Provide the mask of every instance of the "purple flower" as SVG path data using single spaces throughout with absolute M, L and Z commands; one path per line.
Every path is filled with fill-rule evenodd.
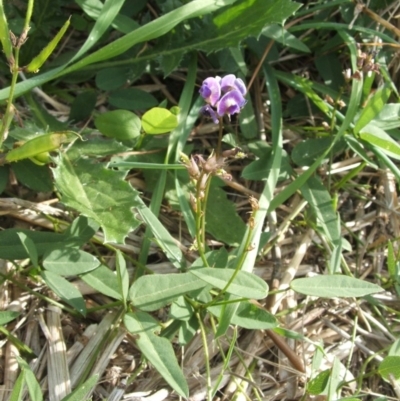
M 209 105 L 205 105 L 200 109 L 200 113 L 207 117 L 213 118 L 212 119 L 215 124 L 217 124 L 219 123 L 219 119 L 214 109 Z
M 228 117 L 234 114 L 239 113 L 246 103 L 245 96 L 247 92 L 246 87 L 242 79 L 238 78 L 233 74 L 228 74 L 222 78 L 218 76 L 214 77 L 209 77 L 204 80 L 199 91 L 200 94 L 208 104 L 202 107 L 200 111 L 203 115 L 209 117 L 217 124 L 224 115 L 228 115 Z
M 225 114 L 232 115 L 240 112 L 241 108 L 247 103 L 243 96 L 241 92 L 237 89 L 233 89 L 223 95 L 219 101 L 216 106 L 218 115 L 222 117 Z
M 219 77 L 209 77 L 204 80 L 201 87 L 199 91 L 200 95 L 205 99 L 205 101 L 213 106 L 216 104 L 220 97 L 221 93 L 221 89 L 220 84 L 221 78 Z
M 227 92 L 235 89 L 239 90 L 243 97 L 244 96 L 245 96 L 247 92 L 246 87 L 242 79 L 238 78 L 233 74 L 229 74 L 222 78 L 220 84 L 222 92 Z

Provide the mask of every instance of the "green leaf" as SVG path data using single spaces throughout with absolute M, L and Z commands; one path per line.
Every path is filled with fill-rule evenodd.
M 262 34 L 280 43 L 286 47 L 301 51 L 301 52 L 310 53 L 311 51 L 307 45 L 302 41 L 295 36 L 288 32 L 282 25 L 272 24 L 267 26 L 267 27 L 263 29 Z
M 59 31 L 43 50 L 35 57 L 25 68 L 27 72 L 32 72 L 36 73 L 50 56 L 53 52 L 60 41 L 66 32 L 68 28 L 70 23 L 70 18 L 64 24 Z
M 375 116 L 376 117 L 386 104 L 390 96 L 391 92 L 391 88 L 387 86 L 382 86 L 376 90 L 374 94 L 370 97 L 365 107 L 362 108 L 362 111 L 355 125 L 354 130 L 354 134 L 356 134 L 362 130 L 367 124 L 373 120 Z
M 400 145 L 390 136 L 386 132 L 379 128 L 375 126 L 371 124 L 366 125 L 358 135 L 359 138 L 378 148 L 383 150 L 387 154 L 393 158 L 400 159 Z
M 183 296 L 179 296 L 177 300 L 172 303 L 169 314 L 171 318 L 179 320 L 183 320 L 187 321 L 188 320 L 193 316 L 194 312 L 193 307 L 187 302 Z
M 129 277 L 127 269 L 125 260 L 122 254 L 118 249 L 116 252 L 116 264 L 117 276 L 119 287 L 118 285 L 124 303 L 126 306 L 126 301 L 128 296 L 129 286 Z
M 225 291 L 229 293 L 240 297 L 254 299 L 262 299 L 266 297 L 268 293 L 268 286 L 266 282 L 257 276 L 251 273 L 243 271 L 239 271 L 233 281 Z M 232 269 L 222 268 L 202 268 L 200 269 L 191 270 L 190 273 L 216 288 L 223 290 L 236 272 Z
M 101 69 L 96 75 L 95 82 L 96 80 L 96 86 L 100 89 L 105 91 L 109 91 L 117 89 L 123 86 L 127 83 L 130 78 L 132 74 L 130 68 L 124 67 L 113 67 L 109 68 Z
M 74 99 L 72 103 L 69 116 L 69 120 L 76 122 L 82 121 L 88 119 L 91 115 L 96 105 L 97 95 L 96 91 L 92 90 L 87 90 L 78 94 Z
M 20 313 L 19 312 L 7 311 L 0 311 L 0 326 L 3 326 L 12 321 L 20 315 Z
M 118 89 L 111 92 L 109 96 L 109 103 L 116 108 L 131 110 L 146 110 L 157 105 L 158 103 L 157 99 L 149 93 L 135 88 L 125 88 L 123 89 Z
M 164 226 L 154 214 L 144 203 L 144 202 L 139 199 L 139 204 L 137 207 L 138 212 L 150 229 L 152 233 L 155 237 L 158 244 L 165 253 L 168 258 L 173 264 L 177 269 L 182 268 L 182 264 L 184 263 L 184 259 L 182 253 L 175 240 Z
M 228 199 L 225 191 L 217 185 L 213 179 L 210 189 L 206 209 L 206 230 L 218 240 L 223 242 L 229 245 L 234 246 L 241 242 L 246 229 L 246 225 L 237 213 L 234 204 Z
M 391 376 L 396 380 L 400 380 L 400 356 L 387 356 L 380 364 L 378 369 L 379 373 L 385 380 L 389 381 Z
M 172 388 L 181 396 L 187 398 L 189 394 L 189 390 L 184 376 L 176 359 L 175 353 L 171 344 L 167 339 L 156 336 L 150 329 L 149 331 L 144 323 L 146 317 L 151 317 L 147 314 L 138 312 L 134 314 L 130 313 L 125 315 L 124 320 L 125 325 L 130 332 L 136 335 L 136 343 L 140 350 L 146 358 L 157 370 Z
M 74 285 L 59 275 L 49 271 L 42 271 L 41 274 L 42 278 L 52 291 L 62 300 L 73 307 L 80 313 L 85 316 L 86 314 L 86 307 L 85 302 L 81 294 Z
M 170 303 L 179 297 L 192 291 L 204 288 L 206 284 L 204 281 L 189 273 L 184 273 L 180 274 L 155 274 L 141 277 L 134 282 L 129 291 L 129 298 L 134 306 L 145 311 L 154 311 Z
M 47 270 L 62 276 L 71 276 L 83 274 L 95 269 L 100 265 L 100 261 L 96 257 L 89 253 L 73 248 L 67 248 L 65 249 L 60 249 L 47 252 L 44 256 L 43 267 Z
M 172 113 L 168 110 L 164 108 L 154 107 L 145 113 L 142 118 L 142 122 L 143 130 L 148 134 L 162 134 L 170 132 L 178 126 L 178 119 L 176 115 Z
M 8 60 L 9 60 L 11 55 L 12 55 L 12 45 L 11 43 L 9 29 L 6 16 L 4 10 L 3 4 L 3 0 L 0 0 L 0 41 L 2 45 L 2 49 L 7 59 Z
M 111 26 L 117 30 L 123 33 L 128 33 L 137 28 L 139 25 L 137 22 L 126 16 L 122 14 L 118 14 L 112 21 Z M 76 0 L 86 14 L 97 21 L 101 13 L 103 7 L 103 3 L 99 0 Z M 123 0 L 118 3 L 117 9 L 115 13 L 120 9 L 124 2 Z
M 331 375 L 331 369 L 328 369 L 321 372 L 314 378 L 309 381 L 307 385 L 307 392 L 312 395 L 318 395 L 322 393 L 326 388 L 328 384 L 330 375 Z
M 77 387 L 73 392 L 69 394 L 60 401 L 82 401 L 87 399 L 89 393 L 93 390 L 96 385 L 99 378 L 99 374 L 95 374 L 92 376 L 82 384 Z
M 291 154 L 291 157 L 294 163 L 295 163 L 299 166 L 310 166 L 321 154 L 323 152 L 330 148 L 332 144 L 332 138 L 310 138 L 312 139 L 307 139 L 295 145 Z M 328 160 L 328 154 L 327 157 Z
M 373 125 L 384 130 L 389 130 L 397 128 L 400 126 L 400 103 L 390 103 L 384 105 L 380 112 L 374 117 L 373 121 Z
M 377 285 L 363 280 L 342 275 L 320 275 L 312 277 L 296 279 L 291 282 L 291 288 L 295 291 L 302 294 L 313 296 L 318 296 L 324 298 L 349 297 L 359 297 L 383 291 L 383 289 Z
M 301 5 L 297 3 L 287 0 L 282 0 L 278 2 L 274 0 L 246 0 L 228 8 L 222 12 L 213 20 L 216 26 L 215 30 L 209 30 L 206 34 L 206 38 L 203 39 L 202 43 L 198 44 L 204 51 L 209 52 L 229 47 L 236 47 L 240 41 L 250 36 L 258 37 L 263 28 L 268 24 L 283 24 L 285 20 L 293 14 Z M 242 23 L 246 20 L 246 24 Z
M 42 391 L 41 387 L 37 380 L 35 375 L 28 364 L 20 357 L 16 355 L 16 359 L 17 359 L 19 365 L 24 372 L 25 374 L 25 380 L 28 388 L 30 399 L 34 401 L 39 401 L 43 400 Z
M 101 165 L 82 159 L 73 164 L 64 155 L 56 159 L 57 167 L 53 169 L 56 185 L 62 196 L 62 202 L 68 206 L 74 208 L 84 215 L 96 221 L 103 229 L 105 236 L 105 242 L 123 243 L 128 233 L 141 224 L 133 215 L 132 208 L 138 205 L 139 195 L 123 178 L 122 173 L 106 169 Z
M 20 229 L 8 229 L 0 232 L 0 258 L 10 260 L 23 259 L 29 257 L 25 248 L 21 243 L 18 233 L 23 233 L 32 240 L 35 245 L 37 252 L 39 258 L 41 256 L 47 251 L 55 249 L 63 249 L 71 247 L 77 247 L 81 246 L 89 240 L 93 236 L 95 232 L 92 227 L 87 224 L 88 223 L 87 219 L 79 216 L 63 234 L 59 234 L 50 232 L 43 232 Z
M 112 110 L 99 115 L 94 121 L 96 128 L 104 135 L 108 137 L 115 138 L 121 140 L 126 140 L 135 138 L 140 135 L 141 125 L 139 117 L 133 113 L 127 110 Z
M 40 166 L 34 163 L 30 160 L 26 159 L 12 164 L 12 171 L 14 172 L 17 179 L 20 183 L 33 190 L 39 192 L 48 192 L 53 191 L 53 183 L 51 177 L 50 171 L 48 166 Z
M 31 238 L 29 238 L 26 234 L 22 232 L 18 232 L 17 234 L 19 237 L 23 246 L 28 254 L 31 261 L 34 267 L 38 267 L 38 256 L 36 248 L 34 243 Z
M 86 141 L 75 142 L 73 147 L 70 148 L 67 153 L 70 160 L 74 160 L 83 156 L 89 156 L 97 158 L 124 152 L 131 149 L 114 139 L 110 139 L 99 136 L 94 138 L 91 138 Z
M 26 374 L 25 371 L 21 371 L 21 372 L 13 385 L 12 393 L 10 395 L 8 399 L 8 401 L 22 401 L 24 387 L 25 377 Z
M 314 176 L 309 178 L 309 179 L 301 188 L 301 192 L 303 196 L 311 206 L 317 218 L 317 222 L 321 225 L 326 236 L 332 244 L 337 245 L 341 242 L 341 233 L 337 213 L 334 211 L 332 198 L 320 179 Z
M 106 266 L 102 264 L 101 266 L 92 271 L 81 276 L 81 279 L 90 286 L 95 289 L 99 292 L 103 294 L 112 298 L 120 300 L 122 298 L 120 293 L 117 291 L 119 288 L 118 282 L 117 275 Z
M 231 318 L 229 323 L 251 330 L 262 330 L 271 329 L 276 327 L 278 323 L 275 317 L 271 314 L 265 310 L 260 308 L 253 304 L 248 302 L 240 302 L 235 312 Z M 212 306 L 207 308 L 213 315 L 219 318 L 222 310 L 222 306 Z
M 168 32 L 178 24 L 183 21 L 198 16 L 205 15 L 218 9 L 226 5 L 232 4 L 235 0 L 222 0 L 217 3 L 213 0 L 197 0 L 178 8 L 163 16 L 110 43 L 86 57 L 77 62 L 68 68 L 64 65 L 20 83 L 16 87 L 15 96 L 18 96 L 27 91 L 44 83 L 63 75 L 74 71 L 79 70 L 85 66 L 120 55 L 128 50 L 136 44 L 154 39 Z M 107 0 L 102 8 L 100 17 L 97 20 L 85 43 L 72 59 L 73 62 L 80 57 L 96 44 L 100 38 L 109 27 L 125 0 Z M 9 95 L 9 87 L 0 91 L 0 101 L 7 99 Z

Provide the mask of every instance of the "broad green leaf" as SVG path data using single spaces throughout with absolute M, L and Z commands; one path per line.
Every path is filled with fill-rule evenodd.
M 130 313 L 125 315 L 124 320 L 125 326 L 131 333 L 136 334 L 136 344 L 145 357 L 157 370 L 172 388 L 181 396 L 187 398 L 189 394 L 189 390 L 184 376 L 176 359 L 175 352 L 170 342 L 166 339 L 157 336 L 142 323 L 146 314 L 142 312 L 138 312 L 136 313 Z
M 291 282 L 291 288 L 295 291 L 299 293 L 312 296 L 316 296 L 324 298 L 349 297 L 359 297 L 383 291 L 383 289 L 377 285 L 363 280 L 342 275 L 320 275 L 312 277 L 296 279 Z
M 29 256 L 19 238 L 18 233 L 23 233 L 32 240 L 35 245 L 39 258 L 47 251 L 55 249 L 63 249 L 73 247 L 78 247 L 84 244 L 93 236 L 95 232 L 92 227 L 87 226 L 87 218 L 80 218 L 76 219 L 83 223 L 80 232 L 74 231 L 73 233 L 68 231 L 62 234 L 35 231 L 20 229 L 7 229 L 3 231 L 0 231 L 0 258 L 9 260 L 24 259 Z
M 236 312 L 231 321 L 232 324 L 245 328 L 252 330 L 263 330 L 275 328 L 278 324 L 278 323 L 275 317 L 264 309 L 261 308 L 251 303 L 245 302 L 241 302 Z
M 96 105 L 97 97 L 97 92 L 91 89 L 78 94 L 74 99 L 72 103 L 69 116 L 69 120 L 76 122 L 82 121 L 88 119 L 91 115 Z
M 380 149 L 390 156 L 400 160 L 400 145 L 389 135 L 381 129 L 371 124 L 367 124 L 358 135 L 359 138 L 367 142 Z
M 62 202 L 97 222 L 102 227 L 105 237 L 105 242 L 123 243 L 128 233 L 141 224 L 133 215 L 132 208 L 138 205 L 140 195 L 123 179 L 123 175 L 119 172 L 106 169 L 101 165 L 82 159 L 73 164 L 64 156 L 60 156 L 56 161 L 58 166 L 53 169 L 56 185 L 62 196 Z
M 206 209 L 206 231 L 216 238 L 218 240 L 232 246 L 238 245 L 242 240 L 246 229 L 246 225 L 237 213 L 236 209 L 232 201 L 228 200 L 226 192 L 216 184 L 216 183 L 213 179 L 210 189 Z
M 139 89 L 133 88 L 126 88 L 122 89 L 118 89 L 111 92 L 109 96 L 109 103 L 116 108 L 131 110 L 146 110 L 157 105 L 158 103 L 157 99 L 149 93 Z
M 100 89 L 105 91 L 109 91 L 114 90 L 120 88 L 126 84 L 130 78 L 132 74 L 130 68 L 124 67 L 112 67 L 108 68 L 102 69 L 96 74 L 95 82 L 96 80 L 96 86 Z
M 43 279 L 50 289 L 63 301 L 70 305 L 74 308 L 80 313 L 85 316 L 86 314 L 86 307 L 85 302 L 81 294 L 76 287 L 64 278 L 52 272 L 48 271 L 42 271 L 41 275 Z
M 271 314 L 265 310 L 251 303 L 247 302 L 240 302 L 230 321 L 232 325 L 233 324 L 247 329 L 254 330 L 262 330 L 271 329 L 276 327 L 278 323 L 275 317 Z M 212 306 L 207 308 L 213 315 L 219 318 L 222 310 L 222 306 Z
M 257 276 L 251 273 L 243 271 L 239 271 L 231 284 L 226 288 L 226 292 L 240 297 L 254 299 L 262 299 L 266 297 L 268 293 L 268 286 L 266 282 Z M 236 272 L 232 269 L 222 268 L 202 268 L 200 269 L 191 270 L 190 273 L 216 288 L 223 290 Z
M 358 133 L 369 123 L 376 117 L 386 104 L 390 96 L 391 92 L 390 87 L 386 86 L 382 86 L 376 90 L 374 94 L 370 97 L 365 107 L 362 108 L 362 111 L 355 125 L 354 130 L 354 134 Z
M 122 298 L 120 293 L 118 291 L 119 287 L 116 273 L 112 271 L 105 265 L 102 265 L 94 270 L 81 276 L 81 279 L 90 286 L 99 292 L 103 294 L 112 298 L 120 300 Z
M 53 250 L 44 254 L 43 267 L 47 270 L 62 276 L 71 276 L 83 274 L 95 269 L 100 266 L 100 262 L 96 257 L 89 253 L 75 248 L 67 248 L 63 249 Z
M 13 384 L 13 388 L 11 393 L 8 399 L 8 401 L 22 401 L 24 387 L 25 379 L 25 375 L 26 375 L 25 371 L 21 371 L 16 380 Z
M 309 381 L 307 385 L 307 392 L 312 395 L 318 395 L 322 393 L 326 388 L 328 384 L 330 375 L 331 375 L 331 369 L 328 369 L 321 372 L 314 378 Z
M 154 311 L 172 302 L 180 296 L 199 289 L 206 287 L 206 283 L 204 281 L 189 273 L 183 273 L 181 274 L 156 274 L 144 276 L 141 277 L 134 282 L 129 291 L 129 298 L 134 306 L 145 311 Z
M 18 182 L 30 189 L 39 192 L 49 192 L 54 190 L 50 170 L 48 166 L 40 166 L 34 163 L 30 159 L 25 159 L 12 164 L 11 168 L 17 178 Z
M 384 379 L 389 381 L 390 379 L 390 375 L 396 380 L 400 380 L 400 356 L 387 356 L 380 364 L 378 369 L 380 374 Z
M 400 103 L 390 103 L 384 105 L 381 111 L 374 117 L 373 121 L 373 125 L 384 130 L 389 130 L 400 127 Z
M 286 47 L 292 48 L 306 53 L 310 53 L 311 51 L 307 45 L 301 40 L 287 31 L 283 26 L 275 24 L 271 24 L 263 29 L 262 34 L 282 44 Z
M 42 390 L 39 383 L 38 382 L 35 375 L 31 369 L 28 363 L 27 363 L 20 357 L 16 355 L 17 360 L 19 365 L 24 372 L 25 374 L 25 380 L 28 388 L 30 399 L 34 401 L 42 401 L 43 399 Z
M 30 238 L 23 232 L 18 232 L 17 234 L 19 237 L 24 248 L 29 256 L 34 267 L 38 267 L 38 256 L 36 248 L 34 243 L 31 238 Z
M 167 109 L 158 107 L 154 107 L 145 113 L 142 117 L 142 122 L 143 130 L 148 134 L 162 134 L 170 132 L 176 128 L 178 124 L 178 119 L 176 115 L 172 113 Z
M 291 157 L 294 163 L 295 163 L 299 166 L 310 166 L 321 154 L 323 152 L 330 148 L 332 144 L 332 138 L 310 138 L 312 139 L 307 139 L 295 145 L 291 154 Z
M 311 207 L 317 218 L 317 222 L 322 228 L 326 236 L 333 245 L 340 245 L 341 237 L 340 227 L 338 221 L 338 216 L 333 207 L 333 201 L 329 193 L 319 178 L 315 177 L 309 177 L 309 179 L 301 188 L 301 192 L 303 196 L 307 201 Z
M 193 307 L 187 302 L 183 296 L 179 296 L 177 300 L 172 303 L 169 314 L 171 318 L 179 320 L 183 320 L 187 321 L 188 320 L 193 316 L 194 312 Z
M 110 139 L 102 137 L 94 137 L 96 138 L 91 138 L 86 141 L 75 142 L 73 147 L 70 148 L 67 153 L 70 160 L 74 160 L 83 156 L 88 156 L 98 158 L 119 153 L 122 153 L 131 148 L 129 148 L 118 141 L 114 139 Z
M 69 394 L 60 401 L 81 401 L 86 400 L 89 393 L 93 390 L 96 385 L 99 378 L 99 374 L 94 374 L 82 384 L 77 387 L 73 392 Z
M 246 0 L 234 5 L 223 11 L 213 20 L 216 26 L 215 30 L 211 29 L 205 33 L 205 37 L 203 43 L 199 44 L 202 50 L 209 52 L 229 47 L 236 47 L 244 39 L 250 36 L 258 37 L 267 24 L 283 24 L 285 20 L 293 14 L 301 5 L 297 3 L 287 0 L 282 0 L 278 2 L 274 0 Z M 242 23 L 246 20 L 246 24 Z
M 0 326 L 3 326 L 12 321 L 20 315 L 20 313 L 19 312 L 9 311 L 0 311 Z
M 175 240 L 164 226 L 154 214 L 144 203 L 144 202 L 139 199 L 139 204 L 137 208 L 140 215 L 148 226 L 155 237 L 158 244 L 165 253 L 168 258 L 173 264 L 177 269 L 182 268 L 183 258 L 182 253 Z
M 105 136 L 121 140 L 126 140 L 135 138 L 140 135 L 141 125 L 139 117 L 133 113 L 127 110 L 112 110 L 99 115 L 94 121 L 96 128 Z
M 125 260 L 122 254 L 118 249 L 116 252 L 116 264 L 117 276 L 119 287 L 119 291 L 122 295 L 124 304 L 126 305 L 126 301 L 128 296 L 129 284 L 129 277 L 127 269 Z

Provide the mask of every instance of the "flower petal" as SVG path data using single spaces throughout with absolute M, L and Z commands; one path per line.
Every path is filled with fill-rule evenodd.
M 217 112 L 219 116 L 223 116 L 225 114 L 232 115 L 240 112 L 241 108 L 246 104 L 246 101 L 239 90 L 235 89 L 228 92 L 222 96 L 220 100 L 217 104 Z
M 205 105 L 200 109 L 200 113 L 207 117 L 213 118 L 212 119 L 215 124 L 217 124 L 219 123 L 219 119 L 216 113 L 213 108 L 209 105 Z
M 221 79 L 221 83 L 220 84 L 222 92 L 227 92 L 235 89 L 239 90 L 242 95 L 244 96 L 247 92 L 246 87 L 242 79 L 238 78 L 233 74 L 229 74 L 227 75 Z
M 210 77 L 204 80 L 201 87 L 199 91 L 200 95 L 204 98 L 205 101 L 213 106 L 216 104 L 220 97 L 221 93 L 221 89 L 218 78 Z

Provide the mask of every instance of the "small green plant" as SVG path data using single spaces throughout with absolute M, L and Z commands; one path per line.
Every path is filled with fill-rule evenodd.
M 325 396 L 329 400 L 362 398 L 363 379 L 374 374 L 398 391 L 398 358 L 396 328 L 382 319 L 392 344 L 389 350 L 372 351 L 356 338 L 360 319 L 366 326 L 378 316 L 400 313 L 372 296 L 385 288 L 399 290 L 397 237 L 389 243 L 387 252 L 388 278 L 383 272 L 373 283 L 363 278 L 362 262 L 352 263 L 353 252 L 363 254 L 365 238 L 347 234 L 348 227 L 337 202 L 344 192 L 356 192 L 361 199 L 369 182 L 354 183 L 358 175 L 373 170 L 391 172 L 397 187 L 400 176 L 396 161 L 400 159 L 398 94 L 384 57 L 375 62 L 373 54 L 363 49 L 373 35 L 394 42 L 387 34 L 368 28 L 365 20 L 350 28 L 359 33 L 355 39 L 347 23 L 331 22 L 327 16 L 336 9 L 347 20 L 347 8 L 355 6 L 348 0 L 303 5 L 289 0 L 203 0 L 168 2 L 156 1 L 157 11 L 141 2 L 118 0 L 94 1 L 78 0 L 66 22 L 60 15 L 46 30 L 44 24 L 53 9 L 34 14 L 42 2 L 29 0 L 17 36 L 6 18 L 22 11 L 0 0 L 0 39 L 10 71 L 8 87 L 0 90 L 0 102 L 4 102 L 0 130 L 0 187 L 7 202 L 20 206 L 6 184 L 10 173 L 33 194 L 51 193 L 61 206 L 38 208 L 45 217 L 44 231 L 9 227 L 0 232 L 0 258 L 11 262 L 10 268 L 0 272 L 0 285 L 10 284 L 26 293 L 40 305 L 36 313 L 50 350 L 53 345 L 40 307 L 48 309 L 48 319 L 61 334 L 60 313 L 80 323 L 104 313 L 85 349 L 68 365 L 64 341 L 60 334 L 59 365 L 49 357 L 48 367 L 49 398 L 71 401 L 90 399 L 103 379 L 105 367 L 124 339 L 139 357 L 120 383 L 110 390 L 109 398 L 122 399 L 125 389 L 136 389 L 150 371 L 156 370 L 179 398 L 192 397 L 190 384 L 194 376 L 202 385 L 198 393 L 210 401 L 225 394 L 225 399 L 268 399 L 257 365 L 266 351 L 242 349 L 241 335 L 252 333 L 250 344 L 262 344 L 264 332 L 288 359 L 284 369 L 296 369 L 304 378 L 303 394 Z M 349 299 L 353 328 L 345 337 L 351 347 L 347 361 L 335 356 L 311 333 L 287 329 L 284 316 L 319 307 L 318 300 Z M 25 312 L 1 311 L 0 333 L 20 354 L 16 359 L 20 369 L 9 399 L 41 401 L 45 397 L 37 363 L 27 363 L 39 356 L 35 347 L 26 345 L 11 328 Z M 181 67 L 187 76 L 177 84 L 173 95 L 167 91 L 154 95 L 130 85 L 143 77 L 166 76 Z M 298 73 L 279 58 L 290 50 L 294 58 L 314 54 L 310 77 Z M 301 260 L 311 247 L 325 260 L 306 277 L 295 278 Z M 274 271 L 268 283 L 255 265 L 272 259 L 289 265 L 280 275 Z M 65 120 L 57 120 L 34 96 L 38 93 L 55 108 L 63 109 L 54 97 L 70 105 Z M 288 344 L 293 339 L 316 349 L 314 357 L 303 356 L 312 374 Z M 350 367 L 355 346 L 369 356 L 355 378 Z M 193 133 L 203 125 L 216 135 L 194 143 Z M 356 167 L 336 174 L 335 162 L 354 158 Z M 187 363 L 185 351 L 202 354 L 202 369 Z M 290 229 L 295 233 L 286 239 L 295 245 L 284 257 L 281 253 L 282 239 Z M 176 217 L 176 231 L 164 221 L 164 208 Z M 281 303 L 291 291 L 300 299 L 296 307 Z M 241 196 L 237 205 L 223 188 L 231 185 Z M 212 73 L 206 75 L 199 54 L 208 54 Z M 165 272 L 152 268 L 154 258 L 165 263 Z M 364 304 L 374 310 L 374 319 L 365 318 Z M 49 39 L 38 51 L 39 35 Z M 259 63 L 253 74 L 249 61 L 254 58 Z M 163 386 L 153 378 L 152 392 Z M 89 299 L 90 288 L 102 296 Z M 376 14 L 363 5 L 367 18 Z M 137 173 L 144 184 L 134 186 Z M 312 125 L 301 113 L 311 114 Z M 327 40 L 324 32 L 335 32 Z M 36 38 L 31 49 L 23 50 Z M 57 5 L 71 9 L 60 0 Z

